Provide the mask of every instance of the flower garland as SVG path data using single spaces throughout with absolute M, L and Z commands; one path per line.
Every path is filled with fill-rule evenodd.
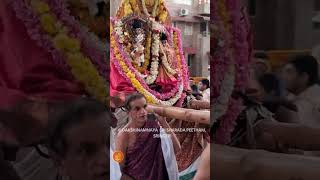
M 122 43 L 120 44 L 124 43 L 125 37 L 124 39 L 123 24 L 121 20 L 117 21 L 117 23 L 116 21 L 114 30 L 115 32 L 119 38 L 119 43 Z
M 163 23 L 165 23 L 166 20 L 168 16 L 168 10 L 167 12 L 164 0 L 160 0 L 159 10 L 158 13 L 159 21 Z
M 217 143 L 226 144 L 230 141 L 231 133 L 236 125 L 235 121 L 242 110 L 242 101 L 239 99 L 235 99 L 231 97 L 233 89 L 241 91 L 245 86 L 247 81 L 247 77 L 246 73 L 250 59 L 250 48 L 247 44 L 251 43 L 246 36 L 251 32 L 247 30 L 249 26 L 244 27 L 240 22 L 240 14 L 241 14 L 239 2 L 223 0 L 216 0 L 214 14 L 216 24 L 220 30 L 219 35 L 222 35 L 222 38 L 225 43 L 217 49 L 217 53 L 213 56 L 215 64 L 214 70 L 221 69 L 225 72 L 224 78 L 221 82 L 217 81 L 214 87 L 220 87 L 219 95 L 216 97 L 215 102 L 212 108 L 214 113 L 215 119 L 219 121 L 220 125 L 216 133 Z M 216 71 L 214 75 L 219 77 L 219 71 Z M 231 74 L 229 70 L 233 71 Z M 220 83 L 220 85 L 216 85 Z
M 153 37 L 152 50 L 152 60 L 151 64 L 150 75 L 148 76 L 147 77 L 146 81 L 148 85 L 153 84 L 157 78 L 159 71 L 158 73 L 159 63 L 159 52 L 160 40 L 160 36 L 159 32 L 161 31 L 155 30 L 153 27 L 154 33 Z
M 130 4 L 132 8 L 134 13 L 136 13 L 140 14 L 141 13 L 138 5 L 137 4 L 136 0 L 130 0 Z
M 158 98 L 162 100 L 168 99 L 173 96 L 178 92 L 178 87 L 173 88 L 171 91 L 172 92 L 161 94 L 158 92 L 151 90 L 145 82 L 144 79 L 142 79 L 138 72 L 132 65 L 130 62 L 129 57 L 122 49 L 123 49 L 123 45 L 122 47 L 118 42 L 118 38 L 115 33 L 112 33 L 111 31 L 112 36 L 111 39 L 111 43 L 112 41 L 113 43 L 112 38 L 115 39 L 115 44 L 117 47 L 115 48 L 119 49 L 120 52 L 123 58 L 123 59 L 132 72 L 134 72 L 136 75 L 136 77 L 143 86 L 146 89 Z M 181 79 L 178 75 L 178 82 L 179 84 L 182 83 Z M 114 23 L 114 21 L 112 18 L 111 22 Z M 118 71 L 121 72 L 121 69 Z
M 228 69 L 225 69 L 224 75 L 224 79 L 222 81 L 218 98 L 214 100 L 213 109 L 213 115 L 216 122 L 220 121 L 220 128 L 216 131 L 217 141 L 224 144 L 226 144 L 230 139 L 231 133 L 235 126 L 235 122 L 236 118 L 233 119 L 229 117 L 237 117 L 236 111 L 229 111 L 231 107 L 235 106 L 232 102 L 236 101 L 231 97 L 231 95 L 234 89 L 235 73 L 235 66 L 234 61 L 235 61 L 234 57 L 236 57 L 234 53 L 233 41 L 233 36 L 229 22 L 230 17 L 226 6 L 227 0 L 217 0 L 217 14 L 221 20 L 220 32 L 222 32 L 224 36 L 225 42 L 225 46 L 221 49 L 224 55 L 220 56 L 222 60 L 228 62 Z
M 110 27 L 111 29 L 111 39 L 110 37 L 111 43 L 111 59 L 115 66 L 125 79 L 129 80 L 133 86 L 134 87 L 136 88 L 138 92 L 142 93 L 146 98 L 149 103 L 159 104 L 171 106 L 175 104 L 181 97 L 183 90 L 183 83 L 181 83 L 181 79 L 179 84 L 178 91 L 174 97 L 168 100 L 164 101 L 160 99 L 157 98 L 154 94 L 150 92 L 151 89 L 147 88 L 145 88 L 141 82 L 137 78 L 137 71 L 135 70 L 127 59 L 128 59 L 121 50 L 122 49 L 117 46 L 116 34 L 113 32 L 112 34 L 112 28 L 113 24 L 112 23 Z M 160 93 L 155 93 L 155 94 L 160 95 Z M 148 87 L 147 84 L 146 87 Z
M 172 98 L 166 101 L 163 101 L 157 98 L 151 93 L 144 88 L 135 77 L 135 76 L 124 62 L 119 59 L 121 59 L 120 55 L 116 53 L 117 49 L 114 53 L 113 50 L 115 49 L 111 49 L 111 54 L 112 62 L 117 63 L 118 60 L 120 66 L 124 73 L 120 73 L 123 75 L 124 75 L 125 79 L 129 80 L 133 86 L 137 91 L 145 96 L 148 103 L 165 105 L 167 106 L 171 106 L 175 104 L 181 97 L 183 90 L 183 86 L 184 85 L 180 84 L 178 92 L 175 97 Z M 121 70 L 118 72 L 122 72 Z M 113 43 L 115 42 L 110 42 Z
M 98 37 L 94 37 L 87 27 L 81 25 L 74 17 L 70 15 L 70 11 L 68 10 L 67 5 L 65 0 L 45 0 L 48 5 L 50 6 L 52 11 L 56 16 L 65 26 L 69 28 L 69 35 L 74 38 L 78 39 L 81 43 L 81 51 L 88 56 L 88 57 L 95 66 L 99 73 L 101 77 L 105 77 L 106 78 L 109 73 L 108 67 L 106 63 L 107 55 L 107 50 L 104 46 L 104 44 Z M 65 62 L 65 59 L 62 60 Z
M 213 117 L 214 121 L 216 121 L 225 114 L 228 108 L 229 104 L 229 99 L 231 96 L 234 89 L 235 83 L 235 68 L 234 64 L 230 64 L 227 71 L 225 73 L 225 78 L 222 83 L 220 90 L 220 96 L 214 101 L 214 105 Z
M 59 15 L 63 16 L 65 20 L 72 21 L 66 10 L 65 4 L 58 0 L 48 1 L 52 3 L 50 4 L 40 0 L 32 0 L 29 4 L 22 0 L 10 1 L 16 13 L 16 16 L 24 22 L 31 39 L 35 40 L 39 46 L 50 52 L 53 58 L 54 62 L 67 70 L 71 70 L 72 76 L 82 83 L 89 94 L 103 102 L 109 105 L 107 101 L 108 91 L 105 80 L 101 76 L 104 70 L 108 71 L 103 67 L 99 67 L 99 72 L 89 58 L 82 54 L 81 50 L 91 56 L 97 56 L 97 51 L 90 51 L 90 49 L 87 45 L 89 37 L 82 37 L 88 35 L 88 32 L 83 32 L 78 24 L 73 23 L 72 26 L 61 21 Z M 72 33 L 76 26 L 78 27 L 78 33 Z M 82 38 L 77 39 L 75 35 L 81 34 Z M 60 5 L 55 7 L 50 6 L 53 3 Z M 63 14 L 55 14 L 56 11 L 63 12 Z M 98 65 L 102 63 L 94 63 Z
M 152 39 L 151 39 L 152 34 L 150 31 L 147 35 L 146 40 L 145 56 L 145 61 L 142 67 L 138 67 L 138 70 L 141 72 L 146 70 L 149 65 L 150 61 L 149 63 L 150 57 L 150 51 Z
M 153 35 L 152 37 L 153 41 L 152 46 L 152 54 L 151 71 L 149 76 L 143 75 L 139 72 L 145 71 L 146 67 L 149 63 L 149 59 L 148 61 L 143 63 L 143 67 L 135 66 L 136 69 L 138 69 L 140 77 L 146 78 L 146 81 L 148 85 L 153 84 L 157 78 L 159 71 L 158 73 L 159 63 L 159 57 L 160 37 L 160 32 L 162 31 L 158 23 L 151 19 Z M 116 21 L 115 22 L 115 26 L 114 30 L 117 35 L 119 38 L 119 43 L 122 44 L 124 43 L 124 41 L 123 22 L 120 20 Z M 150 55 L 150 48 L 147 46 L 148 52 L 147 50 L 148 54 L 143 57 L 147 57 L 148 59 Z M 152 42 L 150 41 L 152 40 L 147 39 L 147 45 Z
M 160 51 L 162 55 L 161 59 L 162 61 L 162 63 L 168 72 L 172 75 L 176 74 L 177 72 L 173 69 L 171 67 L 168 61 L 166 54 L 163 49 L 161 45 L 160 50 Z
M 234 63 L 233 64 L 234 51 L 232 45 L 232 36 L 228 22 L 229 22 L 229 15 L 226 9 L 224 0 L 218 0 L 217 5 L 217 15 L 222 19 L 218 22 L 221 22 L 221 24 L 218 24 L 220 29 L 220 34 L 224 36 L 223 37 L 225 42 L 225 44 L 220 44 L 220 49 L 219 50 L 224 54 L 215 54 L 223 61 L 227 61 L 228 64 L 224 64 L 229 68 L 224 68 L 224 72 L 219 71 L 219 74 L 223 72 L 224 78 L 221 83 L 219 89 L 219 95 L 216 100 L 215 98 L 214 100 L 213 107 L 213 115 L 214 119 L 218 119 L 226 112 L 228 107 L 229 107 L 229 100 L 234 89 L 235 72 Z M 218 77 L 218 74 L 214 75 Z
M 187 68 L 188 70 L 186 63 L 183 52 L 182 47 L 181 33 L 179 29 L 173 28 L 174 29 L 173 34 L 173 41 L 174 39 L 173 45 L 175 49 L 178 69 L 182 72 L 183 78 L 184 89 L 187 90 L 189 87 L 189 74 Z
M 132 7 L 129 0 L 125 0 L 124 5 L 124 16 L 127 16 L 133 13 Z
M 40 18 L 40 22 L 45 32 L 49 34 L 52 39 L 52 42 L 55 48 L 59 49 L 67 58 L 67 63 L 72 67 L 78 67 L 76 68 L 72 68 L 71 71 L 78 79 L 81 83 L 85 84 L 87 91 L 98 99 L 102 101 L 106 101 L 107 95 L 107 89 L 106 85 L 104 81 L 96 70 L 94 66 L 89 59 L 82 54 L 80 50 L 80 41 L 74 38 L 70 37 L 67 33 L 67 27 L 62 25 L 62 23 L 57 20 L 50 10 L 49 5 L 39 0 L 32 0 L 31 5 L 33 9 Z M 88 76 L 91 79 L 97 81 L 87 81 Z M 83 63 L 83 66 L 78 65 Z

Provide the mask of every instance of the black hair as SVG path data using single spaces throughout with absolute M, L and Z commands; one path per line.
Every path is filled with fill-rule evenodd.
M 191 85 L 192 92 L 193 91 L 198 91 L 198 86 L 194 84 L 195 85 Z
M 135 29 L 143 27 L 142 26 L 141 21 L 136 19 L 134 19 L 132 25 L 132 27 Z
M 297 56 L 292 60 L 290 62 L 295 68 L 298 73 L 305 73 L 309 76 L 308 85 L 310 86 L 317 83 L 319 78 L 318 77 L 318 63 L 316 59 L 313 56 L 309 55 L 299 55 L 301 56 Z
M 69 102 L 62 104 L 61 102 L 60 106 L 64 107 L 65 109 L 53 116 L 52 122 L 55 123 L 49 133 L 48 142 L 48 146 L 50 150 L 63 157 L 67 151 L 68 147 L 66 140 L 65 134 L 66 130 L 70 128 L 75 125 L 82 123 L 86 120 L 90 119 L 90 120 L 98 118 L 105 113 L 109 112 L 108 111 L 107 107 L 103 104 L 96 100 L 88 98 L 82 98 Z
M 161 41 L 163 41 L 167 40 L 167 35 L 165 33 L 161 33 L 160 38 Z
M 269 58 L 267 54 L 264 52 L 257 52 L 255 53 L 254 54 L 254 58 L 267 59 Z
M 267 73 L 263 75 L 258 79 L 258 80 L 260 84 L 264 89 L 267 93 L 272 93 L 270 92 L 274 91 L 276 96 L 280 96 L 281 94 L 281 88 L 280 81 L 277 77 L 277 76 L 271 73 Z
M 210 88 L 210 83 L 208 79 L 202 79 L 201 82 L 202 84 L 207 86 L 207 88 Z
M 125 105 L 124 106 L 127 111 L 130 111 L 131 109 L 130 103 L 133 101 L 136 101 L 134 100 L 145 98 L 142 94 L 138 93 L 133 93 L 135 94 L 132 94 L 128 96 L 127 97 L 125 101 Z

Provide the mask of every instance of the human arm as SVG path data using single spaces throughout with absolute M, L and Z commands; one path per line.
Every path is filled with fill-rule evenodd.
M 210 180 L 210 149 L 210 145 L 209 143 L 203 152 L 201 156 L 201 159 L 198 170 L 193 180 Z
M 303 179 L 317 180 L 320 174 L 319 169 L 320 160 L 316 158 L 312 158 L 304 156 L 275 153 L 259 150 L 250 150 L 230 147 L 228 146 L 217 145 L 213 144 L 211 148 L 212 153 L 211 153 L 213 157 L 211 161 L 211 170 L 213 171 L 211 179 L 227 179 L 250 180 L 264 179 L 287 180 L 292 180 L 294 176 Z
M 181 146 L 179 141 L 176 135 L 172 130 L 170 126 L 166 120 L 166 118 L 162 117 L 157 115 L 157 120 L 162 127 L 170 137 L 172 141 L 175 153 L 179 152 L 181 150 Z
M 118 162 L 120 167 L 121 173 L 122 175 L 120 180 L 132 180 L 132 178 L 126 174 L 125 175 L 124 171 L 126 156 L 126 152 L 128 145 L 128 134 L 124 132 L 119 132 L 119 134 L 117 136 L 115 144 L 116 145 L 115 150 L 115 152 L 121 152 L 123 155 L 123 160 L 120 162 Z

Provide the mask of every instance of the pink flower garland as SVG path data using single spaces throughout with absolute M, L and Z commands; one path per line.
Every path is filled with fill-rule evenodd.
M 94 65 L 95 65 L 101 76 L 106 77 L 109 73 L 110 72 L 106 63 L 107 58 L 106 55 L 107 50 L 104 47 L 103 49 L 99 48 L 97 42 L 94 42 L 90 37 L 88 30 L 81 28 L 81 26 L 79 22 L 72 16 L 71 15 L 65 0 L 45 0 L 49 5 L 52 10 L 55 14 L 66 26 L 70 28 L 70 35 L 78 39 L 82 42 L 81 45 L 82 52 L 84 52 L 90 59 Z
M 236 64 L 236 74 L 235 90 L 242 91 L 246 88 L 248 80 L 248 70 L 251 58 L 252 52 L 252 46 L 249 46 L 252 42 L 250 38 L 250 28 L 247 16 L 245 19 L 245 23 L 240 23 L 241 15 L 240 2 L 232 0 L 226 0 L 226 6 L 231 18 L 231 31 L 233 38 L 228 46 L 224 46 L 226 47 L 219 50 L 222 52 L 217 52 L 213 57 L 213 77 L 214 81 L 212 83 L 214 88 L 213 93 L 214 98 L 218 98 L 222 79 L 219 75 L 223 74 L 223 72 L 228 63 L 232 60 L 224 56 L 220 53 L 225 53 L 229 50 L 226 48 L 232 48 L 234 51 L 233 57 Z M 241 108 L 242 102 L 240 99 L 236 99 L 230 98 L 229 103 L 228 109 L 225 115 L 219 119 L 220 123 L 220 127 L 215 134 L 216 135 L 217 143 L 226 144 L 230 142 L 231 138 L 231 134 L 236 124 L 236 120 L 241 112 Z M 219 16 L 213 13 L 215 22 L 219 24 Z M 222 38 L 228 39 L 226 33 Z M 222 28 L 222 25 L 220 24 L 218 28 Z M 212 8 L 217 8 L 216 6 L 212 6 Z M 213 4 L 217 4 L 214 1 Z
M 64 0 L 46 0 L 46 1 L 59 20 L 63 22 L 71 31 L 69 35 L 80 40 L 81 44 L 82 52 L 89 57 L 98 70 L 100 75 L 106 79 L 109 72 L 108 67 L 106 63 L 106 52 L 99 51 L 94 42 L 88 39 L 89 35 L 88 36 L 89 32 L 85 31 L 80 28 L 80 24 L 70 15 Z M 49 36 L 42 30 L 39 19 L 34 13 L 30 6 L 28 6 L 24 0 L 11 0 L 10 2 L 12 6 L 15 11 L 18 18 L 23 21 L 27 29 L 28 34 L 32 40 L 36 41 L 37 45 L 43 48 L 47 51 L 51 53 L 54 63 L 63 68 L 66 72 L 70 72 L 70 73 L 64 75 L 68 78 L 73 78 L 69 67 L 66 62 L 65 58 L 60 51 L 55 48 L 50 40 Z
M 55 48 L 50 40 L 49 36 L 42 30 L 41 24 L 39 19 L 34 13 L 30 6 L 26 6 L 28 5 L 23 1 L 25 0 L 11 0 L 10 3 L 12 6 L 14 11 L 15 11 L 17 18 L 21 20 L 24 24 L 26 27 L 27 32 L 30 38 L 35 41 L 38 46 L 41 47 L 52 55 L 53 61 L 55 64 L 64 69 L 64 71 L 62 71 L 68 73 L 63 75 L 67 78 L 69 79 L 73 79 L 73 77 L 70 71 L 70 67 L 67 64 L 64 57 L 60 51 Z
M 174 32 L 175 31 L 177 33 L 178 37 L 178 45 L 180 58 L 182 75 L 183 75 L 184 90 L 187 90 L 189 87 L 189 73 L 186 63 L 183 51 L 182 45 L 181 30 L 176 28 L 172 28 Z
M 234 128 L 236 125 L 236 120 L 241 112 L 241 108 L 242 102 L 231 98 L 229 102 L 229 107 L 226 113 L 220 120 L 220 126 L 216 133 L 216 143 L 222 144 L 226 144 L 230 142 L 231 138 L 231 133 L 233 132 Z

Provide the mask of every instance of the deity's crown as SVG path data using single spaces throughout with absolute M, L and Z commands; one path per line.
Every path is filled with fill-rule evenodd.
M 122 0 L 118 10 L 117 9 L 116 18 L 121 19 L 131 15 L 152 17 L 158 22 L 162 23 L 163 24 L 171 24 L 171 19 L 168 11 L 165 5 L 165 4 L 164 0 Z

